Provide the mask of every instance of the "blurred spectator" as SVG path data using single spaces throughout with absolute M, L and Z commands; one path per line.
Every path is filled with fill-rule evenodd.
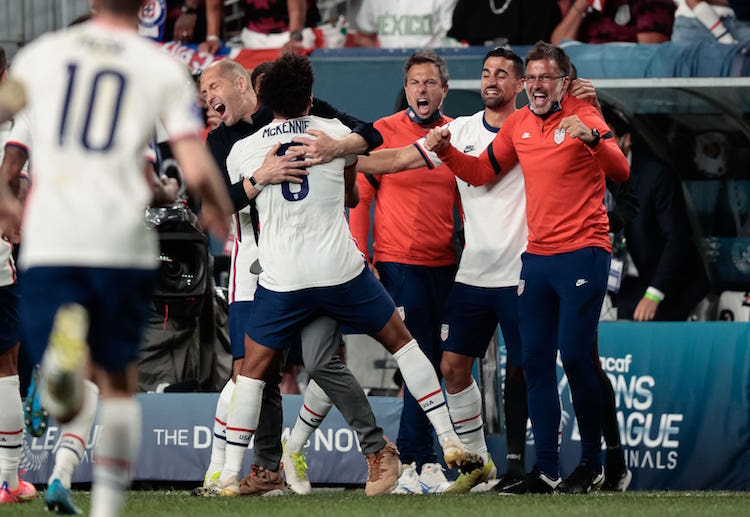
M 633 219 L 625 224 L 626 245 L 634 267 L 626 266 L 627 274 L 623 277 L 621 286 L 616 298 L 619 319 L 674 321 L 686 320 L 694 308 L 710 290 L 710 284 L 701 255 L 691 233 L 688 216 L 679 178 L 668 166 L 652 155 L 646 142 L 633 133 L 631 123 L 619 108 L 604 104 L 603 114 L 624 154 L 628 157 L 631 164 L 630 182 L 638 200 L 639 210 Z
M 549 41 L 553 30 L 561 20 L 561 13 L 557 0 L 489 0 L 479 3 L 474 0 L 458 0 L 453 14 L 452 23 L 448 36 L 473 46 L 531 45 L 540 40 Z
M 739 19 L 728 0 L 674 0 L 677 6 L 671 41 L 683 43 L 704 42 L 717 42 L 727 44 L 733 44 L 750 40 L 750 21 Z
M 221 24 L 223 9 L 223 0 L 147 0 L 139 12 L 139 33 L 158 41 L 178 41 L 184 43 L 198 43 L 200 51 L 215 53 L 220 47 Z
M 564 40 L 576 40 L 586 43 L 626 42 L 649 43 L 660 43 L 669 40 L 673 27 L 675 6 L 673 0 L 558 0 L 563 14 L 563 19 L 553 31 L 550 42 L 555 45 Z
M 446 35 L 451 26 L 452 16 L 457 0 L 426 0 L 407 2 L 400 0 L 363 0 L 356 20 L 357 30 L 354 36 L 354 44 L 361 47 L 402 48 L 416 48 L 458 46 L 457 42 Z
M 320 14 L 317 8 L 315 0 L 245 0 L 245 14 L 246 26 L 242 31 L 241 38 L 243 45 L 248 48 L 281 48 L 282 53 L 288 53 L 295 52 L 303 48 L 311 48 L 315 46 L 315 35 L 312 30 L 320 21 Z

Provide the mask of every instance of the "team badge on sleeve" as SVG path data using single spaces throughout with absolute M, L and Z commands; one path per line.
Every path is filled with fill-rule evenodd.
M 440 337 L 442 341 L 446 341 L 448 339 L 449 335 L 449 325 L 447 324 L 442 324 L 441 327 Z
M 520 278 L 517 290 L 517 294 L 519 297 L 523 294 L 525 286 L 525 280 Z
M 405 310 L 404 306 L 397 306 L 396 309 L 402 321 L 404 321 L 406 316 L 405 314 Z

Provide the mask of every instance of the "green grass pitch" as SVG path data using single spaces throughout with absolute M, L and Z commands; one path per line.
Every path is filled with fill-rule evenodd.
M 393 517 L 402 516 L 427 517 L 448 516 L 452 517 L 511 516 L 533 517 L 588 516 L 616 517 L 621 516 L 647 517 L 744 516 L 750 515 L 750 492 L 657 492 L 595 493 L 584 496 L 556 495 L 503 496 L 490 493 L 457 495 L 392 495 L 367 498 L 362 490 L 331 490 L 321 489 L 308 496 L 297 496 L 288 492 L 286 496 L 265 498 L 238 497 L 234 498 L 194 498 L 185 490 L 129 491 L 124 516 L 153 517 L 163 516 L 198 517 L 264 516 L 273 517 L 299 516 L 310 517 Z M 41 490 L 38 499 L 29 503 L 0 506 L 0 515 L 45 515 Z M 87 514 L 90 506 L 90 493 L 86 491 L 74 491 L 74 499 Z

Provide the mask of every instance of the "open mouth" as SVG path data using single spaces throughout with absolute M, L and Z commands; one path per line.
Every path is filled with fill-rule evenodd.
M 427 107 L 429 106 L 429 102 L 425 99 L 419 99 L 417 102 L 417 107 L 420 108 Z
M 217 103 L 213 108 L 215 111 L 219 113 L 219 115 L 223 115 L 224 114 L 226 110 L 226 106 L 222 103 Z

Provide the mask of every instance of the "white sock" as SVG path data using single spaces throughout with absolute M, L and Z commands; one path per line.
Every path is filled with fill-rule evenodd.
M 226 424 L 231 400 L 235 384 L 230 378 L 223 388 L 217 402 L 213 427 L 213 436 L 210 463 L 207 470 L 207 473 L 221 472 L 224 466 L 226 447 Z
M 738 43 L 732 34 L 731 34 L 708 2 L 702 1 L 697 4 L 692 10 L 697 19 L 709 30 L 719 43 L 730 44 Z
M 465 389 L 455 394 L 445 393 L 451 419 L 454 425 L 457 434 L 468 450 L 481 456 L 485 463 L 489 460 L 483 429 L 481 394 L 476 383 L 472 378 L 472 383 Z
M 454 430 L 439 381 L 433 365 L 419 347 L 417 340 L 413 339 L 392 355 L 397 363 L 406 386 L 421 406 L 435 430 L 441 444 L 448 439 L 460 443 L 459 439 Z
M 95 418 L 99 397 L 98 386 L 87 379 L 84 383 L 84 400 L 81 409 L 74 419 L 65 424 L 61 425 L 61 437 L 58 443 L 53 470 L 48 481 L 48 486 L 55 479 L 59 479 L 62 485 L 67 488 L 71 487 L 72 474 L 82 459 L 85 451 L 85 447 Z
M 10 376 L 0 377 L 0 442 L 2 446 L 0 450 L 0 487 L 4 482 L 12 491 L 18 487 L 18 469 L 22 453 L 24 422 L 22 402 L 20 394 L 20 383 L 18 374 Z
M 285 451 L 290 454 L 301 452 L 310 436 L 320 425 L 330 410 L 333 404 L 331 400 L 315 381 L 311 379 L 306 388 L 304 394 L 304 401 L 295 424 L 291 431 L 285 446 Z
M 129 486 L 132 463 L 136 460 L 139 452 L 141 437 L 141 408 L 135 398 L 106 398 L 101 401 L 100 420 L 102 429 L 96 449 L 95 462 L 93 469 L 93 485 L 91 499 L 91 517 L 111 517 L 119 514 L 124 503 L 125 493 Z
M 224 466 L 220 479 L 221 483 L 233 476 L 239 476 L 244 456 L 251 438 L 257 429 L 260 413 L 263 390 L 265 386 L 264 381 L 237 375 L 227 418 L 226 435 L 226 454 Z

